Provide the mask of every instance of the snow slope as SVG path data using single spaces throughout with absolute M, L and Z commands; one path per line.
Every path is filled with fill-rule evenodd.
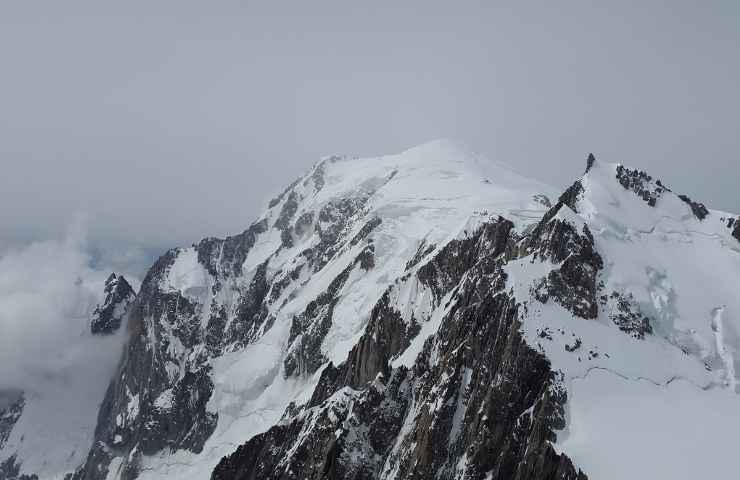
M 569 214 L 572 222 L 587 225 L 594 236 L 596 248 L 605 262 L 599 277 L 602 295 L 606 295 L 596 320 L 578 319 L 557 304 L 539 304 L 527 291 L 551 267 L 545 264 L 535 268 L 525 258 L 508 266 L 510 282 L 520 298 L 530 301 L 530 312 L 523 325 L 529 342 L 540 347 L 551 360 L 555 369 L 562 372 L 569 397 L 569 420 L 567 429 L 558 435 L 558 446 L 593 478 L 606 479 L 639 478 L 722 478 L 738 468 L 727 443 L 737 430 L 736 413 L 740 408 L 740 397 L 736 396 L 740 347 L 740 297 L 736 294 L 740 279 L 740 242 L 731 236 L 726 221 L 734 215 L 710 209 L 703 220 L 696 216 L 688 204 L 671 191 L 663 191 L 653 206 L 618 182 L 619 165 L 596 162 L 579 181 L 583 189 Z M 616 307 L 610 292 L 624 293 L 633 309 L 649 319 L 653 333 L 640 340 L 621 333 L 611 317 Z M 539 335 L 546 329 L 553 339 Z
M 411 258 L 423 247 L 430 248 L 427 255 L 451 239 L 467 235 L 488 219 L 501 215 L 511 219 L 520 231 L 538 220 L 547 209 L 548 197 L 553 198 L 557 190 L 520 176 L 506 166 L 486 161 L 443 139 L 393 155 L 365 159 L 335 156 L 324 159 L 274 201 L 255 223 L 270 227 L 256 236 L 253 246 L 228 282 L 215 278 L 199 260 L 196 247 L 179 249 L 158 288 L 164 292 L 175 292 L 199 305 L 196 322 L 206 329 L 213 309 L 221 305 L 233 312 L 242 293 L 264 265 L 267 279 L 274 284 L 286 273 L 297 268 L 301 271 L 270 303 L 268 317 L 274 319 L 268 328 L 261 327 L 254 340 L 244 346 L 226 345 L 223 354 L 209 359 L 214 386 L 207 410 L 218 414 L 218 424 L 198 454 L 184 449 L 142 457 L 139 478 L 206 479 L 217 462 L 248 438 L 269 428 L 279 421 L 290 402 L 305 403 L 310 397 L 322 368 L 296 376 L 285 373 L 285 360 L 307 340 L 291 339 L 291 322 L 349 269 L 333 307 L 333 320 L 320 345 L 323 361 L 342 362 L 363 333 L 374 305 L 392 283 L 403 275 Z M 181 346 L 172 334 L 167 342 L 180 359 L 168 367 L 176 377 L 186 366 L 193 350 Z M 430 295 L 416 287 L 400 292 L 397 304 L 408 306 Z M 305 267 L 305 251 L 322 249 L 323 234 L 334 242 L 324 257 Z M 371 243 L 374 268 L 364 269 L 354 262 Z M 368 225 L 375 225 L 366 237 L 361 236 Z M 289 222 L 289 240 L 282 231 Z M 330 235 L 339 224 L 336 239 Z M 236 320 L 228 319 L 225 330 Z M 212 295 L 217 282 L 220 290 Z

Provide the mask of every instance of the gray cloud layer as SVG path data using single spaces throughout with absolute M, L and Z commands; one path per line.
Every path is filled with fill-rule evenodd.
M 580 174 L 588 150 L 607 160 L 637 165 L 712 207 L 740 211 L 737 119 L 740 77 L 740 3 L 736 2 L 589 2 L 543 2 L 538 6 L 492 6 L 493 2 L 215 2 L 31 2 L 4 2 L 0 7 L 0 244 L 55 236 L 77 211 L 89 215 L 93 240 L 146 247 L 187 244 L 203 236 L 237 232 L 249 223 L 267 198 L 322 155 L 339 152 L 367 155 L 394 152 L 436 137 L 454 137 L 485 156 L 509 163 L 523 173 L 559 187 Z

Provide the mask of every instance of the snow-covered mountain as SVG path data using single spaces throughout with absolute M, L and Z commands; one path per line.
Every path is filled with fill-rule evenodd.
M 211 238 L 167 252 L 151 268 L 134 298 L 115 276 L 108 280 L 108 300 L 97 310 L 115 312 L 105 324 L 115 332 L 124 310 L 128 344 L 98 412 L 94 437 L 75 470 L 67 462 L 47 462 L 41 472 L 23 448 L 25 411 L 22 394 L 0 406 L 0 480 L 20 478 L 125 479 L 302 479 L 306 478 L 399 479 L 424 478 L 513 479 L 690 478 L 728 474 L 736 469 L 732 451 L 738 406 L 736 360 L 740 354 L 740 301 L 734 293 L 740 280 L 740 219 L 677 194 L 647 173 L 587 158 L 585 174 L 563 192 L 522 177 L 504 165 L 486 161 L 446 141 L 435 141 L 396 155 L 365 159 L 334 157 L 324 159 L 269 203 L 267 210 L 244 233 L 223 239 Z

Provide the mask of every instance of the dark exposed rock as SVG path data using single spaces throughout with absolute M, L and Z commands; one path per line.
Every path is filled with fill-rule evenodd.
M 544 304 L 551 298 L 578 317 L 591 319 L 598 315 L 598 294 L 597 274 L 603 267 L 603 260 L 595 248 L 593 236 L 585 223 L 580 227 L 567 219 L 568 210 L 563 210 L 566 218 L 554 218 L 561 210 L 570 208 L 560 201 L 543 219 L 525 242 L 525 252 L 533 253 L 535 258 L 549 261 L 555 264 L 560 264 L 558 268 L 552 270 L 535 289 L 535 297 Z
M 267 260 L 258 266 L 247 290 L 240 298 L 236 308 L 235 317 L 232 321 L 226 334 L 225 343 L 230 344 L 234 344 L 239 347 L 243 347 L 252 341 L 260 328 L 267 317 L 268 311 L 264 302 L 268 294 L 270 287 L 267 277 Z
M 300 177 L 291 183 L 287 188 L 276 197 L 270 200 L 268 207 L 273 208 L 279 204 L 288 193 L 292 191 L 295 186 L 300 182 Z
M 121 325 L 122 321 L 129 306 L 135 297 L 135 293 L 130 285 L 123 276 L 112 273 L 106 281 L 104 290 L 105 296 L 104 304 L 96 306 L 91 319 L 91 332 L 94 334 L 101 334 L 106 335 L 116 333 Z
M 587 164 L 586 168 L 585 173 L 588 173 L 594 165 L 596 163 L 596 159 L 593 153 L 589 153 L 588 157 L 587 158 Z
M 196 245 L 198 260 L 212 276 L 216 277 L 217 281 L 225 276 L 241 274 L 242 265 L 254 245 L 258 235 L 267 231 L 268 226 L 266 218 L 253 224 L 241 234 L 222 239 L 214 238 L 206 238 Z
M 284 361 L 285 376 L 287 377 L 297 374 L 304 375 L 313 373 L 326 361 L 320 347 L 332 324 L 334 308 L 339 300 L 338 293 L 343 286 L 355 264 L 353 263 L 344 270 L 331 282 L 326 291 L 321 294 L 307 305 L 303 313 L 299 317 L 294 317 L 290 332 L 289 341 L 292 345 Z
M 349 244 L 352 247 L 359 243 L 361 241 L 366 239 L 372 231 L 380 225 L 382 221 L 379 217 L 375 217 L 367 222 L 360 230 L 352 239 Z
M 565 393 L 559 386 L 546 358 L 525 344 L 519 331 L 517 302 L 504 292 L 504 274 L 497 261 L 507 242 L 494 235 L 503 225 L 487 228 L 487 248 L 481 248 L 480 242 L 459 242 L 457 253 L 461 262 L 468 262 L 479 253 L 461 284 L 437 334 L 428 339 L 412 370 L 390 367 L 386 359 L 403 332 L 391 330 L 402 322 L 385 295 L 375 308 L 366 334 L 343 365 L 326 367 L 307 407 L 288 420 L 255 437 L 220 462 L 211 478 L 218 480 L 236 479 L 379 478 L 384 468 L 397 471 L 396 478 L 537 479 L 586 479 L 564 455 L 557 454 L 549 444 L 554 438 L 553 429 L 563 428 Z M 443 275 L 438 270 L 436 279 L 457 277 L 455 267 Z
M 342 246 L 340 239 L 344 231 L 350 226 L 352 218 L 360 213 L 369 198 L 368 196 L 359 196 L 331 201 L 321 208 L 315 228 L 319 238 L 319 242 L 310 253 L 310 258 L 314 266 L 314 271 L 318 271 L 330 261 Z
M 572 346 L 567 344 L 564 347 L 566 351 L 570 352 L 574 352 L 578 350 L 582 345 L 582 341 L 580 338 L 576 338 Z
M 414 336 L 418 333 L 419 327 L 415 322 L 408 326 L 402 319 L 400 313 L 391 305 L 390 300 L 391 287 L 384 294 L 374 307 L 365 333 L 358 343 L 354 346 L 349 354 L 349 361 L 345 363 L 339 385 L 346 385 L 359 388 L 375 378 L 379 373 L 387 377 L 389 373 L 388 362 L 392 357 L 407 347 Z M 313 401 L 317 400 L 315 395 Z
M 734 221 L 734 228 L 732 231 L 732 236 L 738 240 L 739 242 L 740 240 L 740 216 L 738 219 Z
M 420 267 L 417 274 L 420 281 L 433 290 L 436 300 L 438 300 L 459 283 L 462 277 L 479 259 L 480 255 L 485 251 L 492 259 L 507 252 L 511 253 L 514 247 L 514 241 L 510 235 L 513 226 L 512 222 L 499 216 L 495 221 L 485 223 L 479 231 L 465 238 L 453 240 L 447 244 L 436 254 L 434 259 Z
M 375 257 L 374 255 L 375 249 L 373 244 L 368 244 L 358 256 L 357 258 L 359 262 L 360 266 L 364 271 L 368 271 L 375 267 Z
M 389 441 L 397 435 L 408 406 L 409 390 L 405 369 L 399 368 L 387 384 L 381 387 L 372 385 L 366 390 L 358 394 L 345 390 L 337 392 L 329 402 L 303 412 L 292 423 L 279 425 L 256 437 L 237 449 L 232 455 L 222 460 L 213 472 L 212 479 L 300 479 L 311 478 L 342 479 L 373 479 L 381 466 L 382 454 L 388 447 Z M 305 435 L 302 442 L 296 443 L 289 463 L 282 461 L 286 456 L 280 446 L 288 446 L 301 434 Z M 348 400 L 353 402 L 351 409 Z
M 291 191 L 287 199 L 283 205 L 277 220 L 274 222 L 274 227 L 280 230 L 283 230 L 290 227 L 291 222 L 297 211 L 299 198 L 295 191 Z
M 312 225 L 314 217 L 313 211 L 309 211 L 301 215 L 296 221 L 295 225 L 293 229 L 294 233 L 299 237 L 303 236 L 311 230 Z
M 317 165 L 311 177 L 313 181 L 316 193 L 321 190 L 325 184 L 325 165 L 323 161 Z M 328 161 L 332 161 L 331 159 Z
M 558 199 L 558 203 L 568 206 L 572 210 L 576 212 L 578 211 L 577 207 L 577 203 L 580 197 L 584 192 L 583 186 L 580 180 L 578 180 L 571 185 Z
M 274 224 L 274 227 L 281 231 L 281 238 L 283 246 L 290 249 L 293 245 L 292 234 L 292 221 L 297 211 L 299 198 L 295 191 L 292 191 L 283 205 L 280 214 Z
M 701 203 L 695 202 L 685 195 L 678 195 L 681 200 L 690 206 L 692 212 L 699 220 L 703 220 L 709 213 L 708 209 Z
M 426 257 L 433 252 L 436 246 L 432 244 L 427 244 L 426 241 L 422 241 L 419 245 L 417 251 L 413 257 L 406 263 L 405 270 L 408 270 L 419 264 Z
M 161 451 L 182 449 L 200 453 L 205 441 L 215 429 L 217 417 L 205 409 L 213 389 L 209 366 L 206 362 L 208 350 L 220 350 L 219 335 L 223 321 L 223 311 L 214 311 L 204 334 L 197 319 L 198 306 L 179 292 L 161 289 L 162 280 L 175 260 L 178 250 L 172 250 L 160 257 L 146 275 L 140 291 L 128 310 L 128 326 L 130 337 L 117 372 L 108 388 L 99 411 L 94 443 L 82 468 L 75 473 L 74 480 L 98 480 L 106 477 L 113 456 L 124 457 L 123 478 L 132 479 L 138 476 L 140 455 L 151 455 Z M 207 268 L 211 267 L 219 279 L 229 275 L 240 253 L 229 249 L 230 241 L 210 239 L 198 244 L 198 260 Z M 212 263 L 212 257 L 216 248 L 222 251 L 223 264 Z M 241 235 L 233 245 L 245 245 L 252 234 Z M 197 355 L 185 355 L 196 347 L 205 343 L 207 347 Z
M 643 171 L 633 170 L 618 164 L 616 177 L 619 182 L 625 189 L 633 191 L 634 193 L 649 205 L 653 207 L 656 205 L 657 201 L 665 191 L 671 191 L 658 180 L 653 183 L 653 178 Z
M 638 339 L 642 339 L 647 334 L 652 334 L 653 332 L 649 319 L 645 316 L 641 314 L 639 310 L 636 306 L 631 294 L 624 294 L 614 291 L 609 297 L 611 301 L 611 309 L 609 313 L 610 319 L 623 331 Z
M 296 281 L 300 277 L 300 273 L 304 266 L 303 264 L 300 264 L 287 273 L 281 272 L 275 276 L 270 292 L 270 303 L 274 303 L 281 296 L 283 292 L 291 283 Z
M 672 192 L 672 190 L 662 183 L 659 179 L 655 179 L 644 171 L 633 170 L 620 165 L 617 168 L 617 173 L 616 177 L 620 184 L 626 189 L 632 191 L 650 206 L 655 207 L 658 200 L 664 192 Z M 678 195 L 679 199 L 688 205 L 697 219 L 702 220 L 710 213 L 704 204 L 691 200 L 687 195 Z
M 6 443 L 14 426 L 20 417 L 26 402 L 22 393 L 13 391 L 14 392 L 0 392 L 0 399 L 7 403 L 0 410 L 0 450 L 2 450 Z M 0 479 L 4 478 L 0 474 Z

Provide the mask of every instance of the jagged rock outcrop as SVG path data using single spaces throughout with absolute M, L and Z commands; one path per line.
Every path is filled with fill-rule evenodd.
M 105 282 L 104 292 L 105 296 L 104 302 L 96 307 L 91 318 L 90 326 L 92 334 L 101 334 L 105 335 L 112 334 L 118 331 L 121 325 L 127 310 L 136 295 L 133 289 L 123 276 L 112 273 Z
M 632 295 L 613 291 L 611 294 L 602 296 L 602 303 L 609 306 L 609 316 L 619 329 L 629 334 L 638 339 L 642 339 L 648 334 L 652 334 L 653 330 L 649 319 L 640 312 L 639 307 L 636 306 Z
M 0 409 L 0 450 L 4 447 L 12 430 L 19 418 L 23 410 L 24 404 L 24 398 L 22 392 L 0 392 L 0 399 L 4 403 Z M 0 474 L 0 479 L 5 479 Z
M 654 179 L 647 172 L 630 169 L 618 164 L 617 171 L 617 178 L 620 184 L 626 189 L 632 191 L 652 207 L 656 206 L 658 199 L 660 199 L 664 192 L 672 192 L 672 190 L 663 184 L 659 179 Z M 709 215 L 709 211 L 703 203 L 696 202 L 686 195 L 676 195 L 679 199 L 690 207 L 691 211 L 698 220 L 703 220 Z
M 709 214 L 708 210 L 704 204 L 694 201 L 686 195 L 678 195 L 679 199 L 686 203 L 690 207 L 692 212 L 698 220 L 704 220 Z
M 19 419 L 23 411 L 24 405 L 24 397 L 22 393 L 18 392 L 0 392 L 0 400 L 4 401 L 3 408 L 0 408 L 0 450 L 2 450 L 8 439 L 13 428 Z M 12 455 L 0 462 L 0 480 L 38 480 L 38 476 L 34 474 L 22 474 L 20 468 L 21 467 L 16 455 Z
M 511 235 L 511 222 L 500 217 L 464 240 L 453 242 L 417 271 L 419 278 L 436 287 L 436 299 L 455 288 L 438 332 L 424 341 L 422 350 L 410 369 L 402 365 L 393 368 L 389 361 L 408 346 L 409 337 L 400 314 L 389 307 L 390 292 L 386 292 L 373 311 L 366 333 L 341 366 L 327 366 L 308 406 L 290 420 L 249 441 L 215 467 L 212 479 L 386 478 L 393 471 L 396 478 L 585 479 L 564 455 L 557 454 L 547 442 L 554 439 L 553 429 L 564 427 L 563 406 L 566 397 L 545 357 L 526 345 L 519 333 L 519 305 L 505 291 L 505 275 L 501 268 L 517 239 Z
M 620 165 L 617 168 L 617 179 L 624 188 L 633 192 L 650 206 L 655 207 L 658 200 L 666 190 L 660 180 L 653 181 L 653 177 L 643 171 L 633 170 Z
M 537 299 L 544 303 L 551 298 L 580 318 L 596 318 L 598 311 L 598 297 L 597 275 L 603 267 L 603 260 L 595 248 L 593 235 L 587 225 L 580 220 L 562 198 L 545 216 L 525 242 L 525 251 L 541 261 L 547 261 L 560 266 L 550 271 L 535 288 Z M 573 197 L 568 196 L 567 201 L 573 201 Z
M 728 228 L 732 228 L 732 236 L 739 241 L 740 241 L 740 217 L 736 218 L 738 219 L 731 218 L 728 222 Z

